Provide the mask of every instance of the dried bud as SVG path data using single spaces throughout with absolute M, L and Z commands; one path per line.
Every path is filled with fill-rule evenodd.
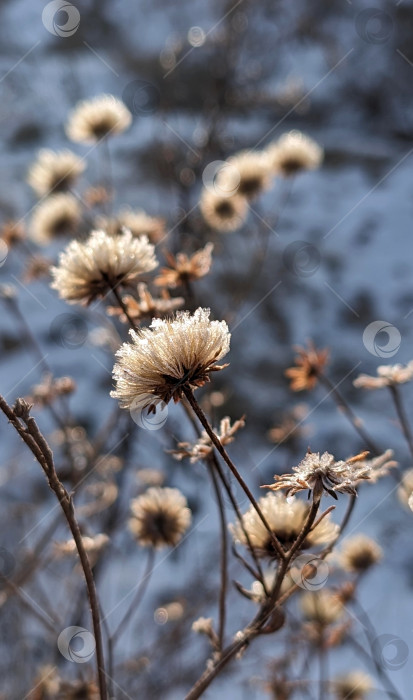
M 16 417 L 20 418 L 24 421 L 28 421 L 30 417 L 30 411 L 33 405 L 21 398 L 18 398 L 14 404 L 13 411 Z

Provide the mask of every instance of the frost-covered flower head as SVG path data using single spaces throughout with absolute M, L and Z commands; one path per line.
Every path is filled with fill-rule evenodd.
M 399 384 L 407 383 L 413 379 L 413 361 L 411 361 L 406 365 L 397 364 L 393 365 L 384 365 L 377 367 L 377 376 L 375 377 L 364 374 L 359 375 L 353 382 L 354 386 L 358 388 L 362 388 L 370 390 L 378 389 Z
M 220 192 L 231 194 L 237 193 L 247 199 L 253 199 L 258 196 L 261 192 L 269 187 L 272 173 L 269 161 L 267 155 L 261 152 L 247 151 L 243 151 L 230 158 L 226 161 L 226 167 L 223 167 L 217 176 L 217 186 Z
M 200 203 L 200 207 L 202 215 L 206 223 L 213 229 L 222 232 L 229 232 L 237 230 L 242 226 L 246 219 L 248 211 L 247 199 L 237 194 L 233 196 L 226 196 L 209 189 L 205 188 L 202 193 Z
M 27 180 L 29 184 L 39 197 L 45 196 L 53 192 L 69 189 L 75 182 L 85 169 L 85 162 L 68 149 L 56 152 L 48 149 L 41 149 L 38 154 L 37 159 L 31 167 L 29 171 Z
M 369 479 L 372 468 L 366 459 L 367 451 L 345 461 L 336 461 L 333 455 L 327 452 L 322 454 L 309 451 L 299 465 L 293 468 L 291 473 L 274 476 L 275 483 L 269 487 L 275 491 L 285 488 L 287 489 L 287 495 L 293 495 L 301 490 L 310 490 L 314 492 L 314 498 L 320 498 L 324 490 L 337 499 L 336 492 L 356 494 L 356 486 L 360 480 Z
M 168 488 L 154 487 L 148 489 L 145 493 L 131 502 L 132 517 L 129 521 L 129 527 L 139 544 L 156 548 L 161 548 L 167 546 L 175 546 L 180 540 L 189 527 L 191 520 L 191 512 L 187 505 L 187 501 L 181 492 L 175 488 Z
M 104 95 L 79 102 L 69 116 L 68 122 L 66 128 L 66 132 L 69 139 L 75 142 L 95 143 L 105 137 L 121 133 L 127 129 L 131 123 L 132 117 L 129 111 L 123 102 L 111 95 Z
M 59 193 L 51 196 L 36 206 L 32 215 L 30 230 L 32 238 L 38 243 L 42 245 L 46 245 L 56 238 L 68 235 L 75 235 L 81 220 L 81 210 L 78 202 L 73 195 L 66 193 Z
M 216 362 L 225 356 L 229 350 L 230 334 L 225 321 L 210 321 L 210 309 L 198 308 L 192 316 L 188 311 L 178 311 L 172 320 L 154 319 L 150 327 L 142 329 L 138 332 L 130 331 L 132 342 L 123 344 L 117 354 L 118 360 L 114 367 L 113 375 L 116 382 L 116 388 L 110 395 L 118 399 L 122 408 L 133 408 L 136 400 L 140 401 L 140 407 L 152 409 L 160 399 L 167 403 L 173 398 L 176 403 L 182 396 L 184 387 L 197 388 L 208 382 L 210 372 L 222 369 Z
M 293 498 L 287 501 L 285 497 L 277 493 L 270 493 L 259 499 L 259 507 L 272 531 L 285 550 L 289 549 L 298 537 L 307 518 L 309 510 L 309 505 L 303 501 Z M 251 544 L 260 556 L 276 557 L 271 537 L 255 509 L 251 506 L 243 516 L 243 523 Z M 331 520 L 329 513 L 310 531 L 301 548 L 306 548 L 319 545 L 328 544 L 334 540 L 338 533 L 338 527 Z M 234 540 L 242 544 L 247 545 L 245 534 L 239 522 L 230 526 Z
M 60 255 L 58 267 L 52 268 L 53 282 L 51 286 L 58 291 L 60 297 L 71 303 L 87 304 L 119 285 L 128 286 L 138 275 L 149 272 L 157 266 L 157 261 L 154 254 L 154 246 L 149 243 L 146 237 L 134 238 L 128 230 L 118 236 L 111 236 L 103 231 L 93 231 L 85 242 L 72 241 Z
M 320 166 L 323 159 L 323 149 L 312 139 L 299 131 L 295 130 L 284 134 L 267 148 L 267 154 L 275 173 L 279 173 L 285 177 L 292 176 L 302 170 L 311 170 L 316 169 Z

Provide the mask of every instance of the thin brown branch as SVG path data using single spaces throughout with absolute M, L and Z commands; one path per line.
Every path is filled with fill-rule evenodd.
M 210 425 L 205 415 L 194 396 L 193 392 L 188 386 L 184 386 L 183 390 L 188 401 L 195 414 L 198 418 L 217 450 L 228 466 L 257 513 L 262 522 L 270 535 L 273 546 L 280 559 L 284 559 L 284 551 L 280 543 L 271 529 L 266 519 L 258 505 L 252 493 L 230 458 L 228 454 L 219 439 L 215 434 Z
M 63 511 L 72 534 L 80 560 L 86 583 L 91 611 L 96 647 L 97 673 L 101 700 L 107 700 L 107 689 L 101 630 L 99 604 L 91 566 L 84 545 L 80 529 L 75 514 L 72 498 L 58 478 L 55 468 L 52 453 L 44 437 L 41 433 L 35 421 L 29 414 L 30 406 L 22 400 L 17 400 L 14 411 L 8 404 L 4 398 L 0 395 L 0 408 L 23 440 L 30 449 L 44 471 L 51 489 L 55 494 Z

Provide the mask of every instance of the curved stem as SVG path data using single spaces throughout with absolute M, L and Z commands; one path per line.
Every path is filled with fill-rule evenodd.
M 265 592 L 267 593 L 266 586 L 261 565 L 254 548 L 252 545 L 248 532 L 245 526 L 244 520 L 236 500 L 226 477 L 217 458 L 216 451 L 213 449 L 211 453 L 208 455 L 208 459 L 213 466 L 217 473 L 227 494 L 244 535 L 248 547 L 257 569 L 258 577 L 263 586 Z M 182 405 L 198 437 L 201 437 L 201 431 L 187 401 L 183 399 Z
M 58 478 L 53 461 L 53 455 L 44 437 L 40 432 L 34 419 L 29 416 L 29 407 L 25 402 L 21 402 L 19 414 L 9 406 L 4 398 L 0 395 L 0 408 L 38 461 L 46 476 L 50 487 L 57 497 L 65 516 L 74 540 L 85 579 L 91 611 L 96 648 L 97 669 L 100 695 L 101 700 L 107 700 L 107 689 L 101 628 L 99 604 L 92 569 L 84 545 L 80 529 L 75 514 L 72 498 Z M 20 421 L 26 424 L 25 429 Z
M 126 305 L 123 301 L 122 297 L 117 287 L 113 287 L 112 290 L 113 295 L 114 295 L 119 306 L 122 310 L 128 321 L 132 329 L 137 332 L 138 328 L 129 313 Z
M 396 410 L 404 436 L 408 445 L 412 459 L 413 457 L 413 437 L 410 425 L 408 421 L 405 409 L 399 389 L 396 385 L 390 385 L 389 389 L 393 399 Z
M 218 438 L 212 429 L 205 415 L 194 396 L 191 388 L 187 386 L 183 386 L 183 391 L 191 407 L 198 418 L 216 448 L 228 466 L 256 511 L 260 519 L 271 536 L 272 543 L 279 557 L 284 560 L 285 554 L 280 543 L 271 529 L 267 521 L 249 488 L 241 476 Z
M 221 581 L 219 601 L 219 627 L 218 631 L 219 649 L 221 650 L 223 646 L 226 616 L 226 599 L 228 584 L 228 575 L 227 577 L 228 561 L 227 553 L 228 547 L 227 526 L 226 522 L 224 505 L 214 468 L 209 464 L 209 470 L 216 497 L 220 521 L 221 531 L 221 562 L 220 566 L 221 572 Z

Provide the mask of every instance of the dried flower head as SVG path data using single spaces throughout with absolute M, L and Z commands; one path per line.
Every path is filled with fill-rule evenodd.
M 56 152 L 48 149 L 42 149 L 38 154 L 37 159 L 31 167 L 29 171 L 27 180 L 29 184 L 40 198 L 53 192 L 70 189 L 85 169 L 85 162 L 70 150 L 65 150 Z
M 219 370 L 224 367 L 214 364 L 229 352 L 230 336 L 227 325 L 224 321 L 210 321 L 210 310 L 199 308 L 192 314 L 178 311 L 175 318 L 171 320 L 154 319 L 150 327 L 137 332 L 131 331 L 132 343 L 125 343 L 118 352 L 119 361 L 115 365 L 113 375 L 116 382 L 116 390 L 110 394 L 118 399 L 122 408 L 132 408 L 137 400 L 142 409 L 146 407 L 153 410 L 158 399 L 167 403 L 173 398 L 176 403 L 181 398 L 185 387 L 197 388 L 208 382 L 210 372 Z
M 50 404 L 58 397 L 64 395 L 68 395 L 72 393 L 76 390 L 76 385 L 73 379 L 69 377 L 53 378 L 52 374 L 47 374 L 41 383 L 36 385 L 32 388 L 30 396 L 26 398 L 28 402 L 40 406 L 45 406 Z
M 53 264 L 51 260 L 40 255 L 32 255 L 28 260 L 24 272 L 22 276 L 22 282 L 28 283 L 46 277 L 48 277 L 50 273 L 50 269 Z
M 57 668 L 51 664 L 49 664 L 39 668 L 39 670 L 34 680 L 32 689 L 26 697 L 29 700 L 55 700 L 61 686 L 61 680 Z
M 302 423 L 305 419 L 308 413 L 308 407 L 304 404 L 299 404 L 283 416 L 281 423 L 272 428 L 268 432 L 268 439 L 276 444 L 292 442 L 298 438 L 303 436 L 308 433 L 308 428 L 302 427 Z
M 312 170 L 316 169 L 320 166 L 323 159 L 323 150 L 313 139 L 298 131 L 292 131 L 282 135 L 277 141 L 271 144 L 266 150 L 269 161 L 274 172 L 286 177 L 294 175 L 303 170 Z
M 114 237 L 107 234 L 103 231 L 93 231 L 86 242 L 72 241 L 60 256 L 58 267 L 52 267 L 53 282 L 51 286 L 59 292 L 59 296 L 70 303 L 88 304 L 97 298 L 102 296 L 110 290 L 119 286 L 127 286 L 139 275 L 150 271 L 157 266 L 153 245 L 149 243 L 146 237 L 134 238 L 130 232 L 126 231 L 122 235 Z
M 261 152 L 243 151 L 228 159 L 225 166 L 220 170 L 217 176 L 217 187 L 219 191 L 228 196 L 237 193 L 249 200 L 256 198 L 261 192 L 269 187 L 271 183 L 272 170 L 267 155 Z
M 101 206 L 108 203 L 112 197 L 110 191 L 102 185 L 90 187 L 83 192 L 83 199 L 86 205 L 92 208 L 97 206 Z M 98 225 L 96 228 L 104 228 L 106 227 Z
M 392 459 L 394 450 L 388 449 L 383 453 L 375 457 L 367 459 L 360 459 L 357 466 L 362 469 L 367 468 L 369 475 L 369 483 L 376 483 L 379 479 L 388 475 L 390 470 L 398 466 L 398 462 Z
M 25 239 L 26 235 L 25 227 L 21 221 L 8 220 L 1 226 L 0 233 L 0 240 L 4 242 L 8 248 L 15 246 Z
M 272 531 L 286 551 L 290 548 L 297 538 L 307 518 L 310 506 L 306 503 L 297 499 L 286 500 L 281 494 L 270 493 L 259 499 L 259 506 Z M 255 509 L 251 506 L 243 516 L 243 524 L 252 545 L 259 556 L 276 558 L 277 554 L 274 549 L 270 535 L 262 522 Z M 338 532 L 338 527 L 331 520 L 329 513 L 310 531 L 302 546 L 303 549 L 324 544 L 328 544 L 334 540 Z M 242 526 L 238 522 L 230 526 L 234 540 L 246 546 L 247 542 Z
M 88 555 L 91 565 L 94 566 L 99 556 L 109 543 L 109 538 L 106 534 L 100 533 L 91 537 L 87 536 L 83 536 L 82 539 L 84 547 Z M 54 548 L 54 552 L 59 558 L 69 556 L 73 556 L 77 554 L 77 548 L 74 539 L 66 540 L 68 541 L 55 543 Z
M 170 451 L 174 458 L 180 461 L 185 458 L 189 458 L 191 464 L 204 459 L 213 452 L 213 446 L 210 438 L 205 431 L 203 431 L 197 442 L 193 443 L 185 442 L 179 442 L 176 450 Z M 218 437 L 222 445 L 227 445 L 233 442 L 236 432 L 245 425 L 244 417 L 236 421 L 231 426 L 231 419 L 225 416 L 220 423 L 219 430 L 213 430 Z
M 128 317 L 136 322 L 145 319 L 151 319 L 167 315 L 184 305 L 185 301 L 183 297 L 179 297 L 171 298 L 167 290 L 162 290 L 161 297 L 153 297 L 145 283 L 139 283 L 137 288 L 138 294 L 138 300 L 128 294 L 121 297 L 128 313 Z M 109 315 L 118 315 L 121 321 L 126 323 L 128 319 L 123 311 L 119 306 L 111 307 L 106 308 Z
M 197 251 L 193 254 L 189 256 L 184 253 L 179 253 L 175 256 L 166 252 L 166 257 L 169 267 L 162 268 L 160 274 L 154 281 L 156 285 L 174 288 L 188 283 L 201 278 L 208 274 L 211 269 L 213 244 L 208 242 L 205 247 Z
M 139 543 L 144 546 L 151 546 L 155 548 L 161 548 L 167 546 L 175 546 L 180 540 L 189 527 L 191 520 L 191 513 L 184 496 L 178 489 L 154 487 L 149 489 L 142 495 L 132 501 L 131 505 L 132 517 L 129 521 L 129 527 Z
M 377 377 L 362 374 L 353 381 L 355 387 L 371 390 L 378 389 L 399 384 L 407 383 L 413 379 L 413 361 L 411 361 L 406 365 L 404 366 L 400 364 L 390 365 L 385 365 L 377 367 Z
M 56 238 L 68 235 L 76 235 L 81 219 L 81 211 L 79 203 L 73 195 L 65 193 L 59 193 L 51 196 L 36 206 L 31 221 L 31 237 L 38 243 L 42 245 L 46 245 Z
M 342 617 L 344 612 L 342 604 L 337 596 L 327 589 L 320 589 L 319 591 L 307 592 L 302 595 L 300 599 L 300 606 L 306 619 L 316 623 L 322 626 L 326 626 L 336 622 Z
M 295 348 L 298 353 L 295 359 L 295 366 L 288 368 L 284 373 L 291 381 L 290 387 L 292 391 L 312 390 L 318 382 L 319 376 L 322 372 L 328 361 L 329 355 L 329 349 L 317 350 L 312 342 L 309 340 L 307 348 L 298 346 Z
M 78 103 L 70 115 L 66 127 L 66 132 L 69 139 L 75 142 L 94 143 L 108 136 L 118 134 L 124 131 L 131 125 L 132 117 L 124 103 L 111 95 L 103 95 Z
M 239 195 L 235 195 L 230 197 L 225 196 L 208 189 L 204 189 L 201 196 L 200 205 L 201 213 L 206 223 L 213 229 L 222 232 L 230 232 L 239 229 L 244 223 L 246 219 L 248 211 L 248 207 L 247 200 Z
M 360 574 L 366 571 L 381 560 L 383 555 L 381 547 L 371 538 L 362 534 L 346 539 L 342 547 L 339 560 L 342 567 L 347 571 Z
M 274 476 L 275 483 L 269 486 L 272 490 L 287 489 L 287 495 L 293 495 L 301 490 L 309 490 L 314 492 L 314 498 L 319 499 L 324 491 L 337 499 L 336 492 L 356 494 L 356 487 L 359 481 L 370 478 L 371 472 L 371 467 L 365 458 L 368 453 L 364 452 L 359 454 L 344 461 L 336 461 L 333 455 L 325 451 L 322 455 L 308 451 L 305 457 L 297 466 L 292 469 L 292 473 Z
M 336 700 L 364 700 L 373 688 L 372 680 L 370 676 L 361 671 L 356 670 L 334 679 L 331 684 Z

